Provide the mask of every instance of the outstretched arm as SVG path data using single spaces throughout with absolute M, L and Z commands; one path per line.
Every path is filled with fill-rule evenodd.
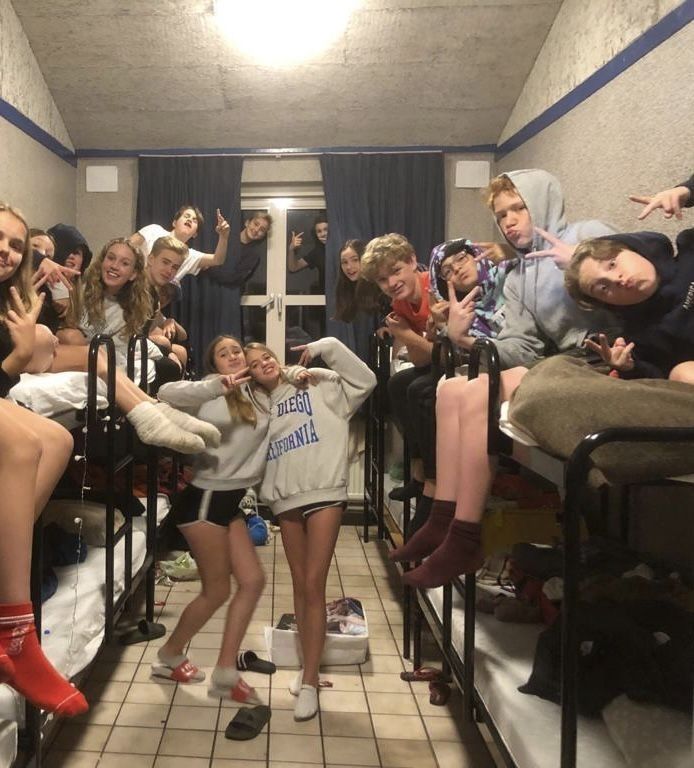
M 199 265 L 201 270 L 205 270 L 216 266 L 220 266 L 226 261 L 228 247 L 230 228 L 228 223 L 221 213 L 219 208 L 216 212 L 217 222 L 215 229 L 219 237 L 217 246 L 214 254 L 206 254 L 200 260 Z
M 160 400 L 178 408 L 196 408 L 209 401 L 224 395 L 232 389 L 249 381 L 246 368 L 235 374 L 215 376 L 201 381 L 179 381 L 166 383 L 160 387 L 158 394 Z
M 340 378 L 340 387 L 347 404 L 345 416 L 349 418 L 367 398 L 376 385 L 376 377 L 367 365 L 335 337 L 327 337 L 306 345 L 293 348 L 293 350 L 302 352 L 299 364 L 303 366 L 319 355 Z
M 658 208 L 662 209 L 664 218 L 669 219 L 673 217 L 682 219 L 681 208 L 694 206 L 694 174 L 687 181 L 673 188 L 664 190 L 653 196 L 628 195 L 630 200 L 645 206 L 640 212 L 637 218 L 643 220 Z

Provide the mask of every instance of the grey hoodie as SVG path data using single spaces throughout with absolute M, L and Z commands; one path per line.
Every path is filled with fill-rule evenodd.
M 159 399 L 214 425 L 219 429 L 222 437 L 218 448 L 209 447 L 194 457 L 192 485 L 199 488 L 213 490 L 232 490 L 245 488 L 259 483 L 264 473 L 268 441 L 269 407 L 268 399 L 262 394 L 251 393 L 250 389 L 244 386 L 244 393 L 254 405 L 257 421 L 254 426 L 239 419 L 232 420 L 228 408 L 224 389 L 219 374 L 214 374 L 200 381 L 182 381 L 167 383 L 160 387 L 158 394 Z
M 304 390 L 283 381 L 271 392 L 270 434 L 265 475 L 260 490 L 260 498 L 269 504 L 275 515 L 308 504 L 346 500 L 348 476 L 348 432 L 350 419 L 375 386 L 376 380 L 372 371 L 342 343 L 334 338 L 325 338 L 309 344 L 308 348 L 314 357 L 319 355 L 333 370 L 318 368 L 309 369 L 318 383 Z
M 516 249 L 519 259 L 518 266 L 507 274 L 504 290 L 505 304 L 504 325 L 495 342 L 500 356 L 502 368 L 526 365 L 548 355 L 569 350 L 581 346 L 587 334 L 612 327 L 617 323 L 608 313 L 584 311 L 575 304 L 565 290 L 563 273 L 550 258 L 524 260 L 525 253 Z M 536 169 L 525 169 L 504 174 L 513 182 L 529 211 L 534 226 L 542 228 L 569 244 L 575 244 L 585 239 L 615 233 L 615 229 L 601 222 L 593 220 L 567 224 L 564 212 L 564 200 L 559 181 L 547 171 Z M 546 249 L 552 246 L 536 233 L 532 245 L 532 250 Z

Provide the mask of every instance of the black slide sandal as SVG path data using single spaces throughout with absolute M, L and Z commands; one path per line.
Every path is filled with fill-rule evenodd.
M 227 726 L 225 732 L 225 738 L 232 740 L 244 741 L 252 739 L 258 736 L 270 719 L 271 711 L 269 707 L 265 705 L 261 705 L 250 708 L 246 707 L 241 707 Z
M 237 657 L 237 661 L 236 665 L 238 670 L 255 672 L 270 675 L 276 673 L 276 665 L 269 661 L 259 658 L 257 654 L 250 650 L 239 652 Z

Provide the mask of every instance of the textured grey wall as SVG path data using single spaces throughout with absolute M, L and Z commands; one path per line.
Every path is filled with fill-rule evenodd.
M 539 166 L 557 175 L 563 185 L 570 219 L 598 217 L 625 231 L 649 228 L 673 234 L 683 227 L 683 223 L 667 223 L 659 216 L 652 215 L 644 225 L 636 221 L 637 207 L 625 200 L 628 194 L 654 192 L 680 181 L 694 171 L 694 24 L 690 24 L 559 120 L 497 163 L 497 171 Z M 689 211 L 685 221 L 694 227 L 694 212 Z
M 604 0 L 564 0 L 498 142 L 500 144 L 565 95 L 610 60 L 671 10 L 681 4 L 682 0 L 630 0 L 626 2 L 608 2 Z
M 79 159 L 78 163 L 76 185 L 77 214 L 76 225 L 85 237 L 93 251 L 98 251 L 110 238 L 128 236 L 134 232 L 138 171 L 136 158 L 102 158 L 90 160 Z M 118 169 L 119 191 L 114 193 L 85 192 L 86 169 L 87 165 L 115 165 Z
M 67 147 L 73 149 L 70 137 L 61 116 L 49 91 L 20 22 L 9 0 L 0 0 L 0 90 L 0 96 Z
M 75 169 L 4 119 L 0 117 L 0 200 L 6 201 L 21 209 L 32 227 L 46 228 L 60 221 L 72 223 L 75 217 Z

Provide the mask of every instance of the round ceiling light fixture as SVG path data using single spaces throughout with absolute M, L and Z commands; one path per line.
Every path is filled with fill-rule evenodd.
M 265 0 L 260 7 L 254 7 L 245 0 L 214 0 L 215 17 L 224 35 L 248 58 L 260 64 L 279 67 L 289 66 L 309 60 L 330 46 L 345 30 L 351 14 L 360 5 L 360 0 Z

